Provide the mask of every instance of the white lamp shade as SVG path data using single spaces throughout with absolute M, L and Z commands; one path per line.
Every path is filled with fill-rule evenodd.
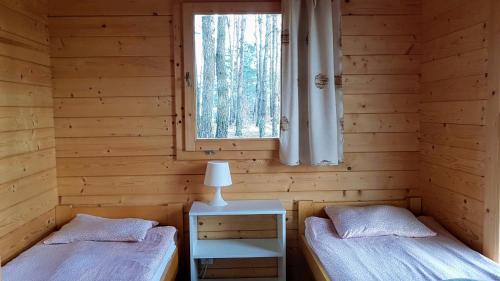
M 227 161 L 209 161 L 207 165 L 204 182 L 205 185 L 215 187 L 221 187 L 230 186 L 232 183 L 229 165 Z

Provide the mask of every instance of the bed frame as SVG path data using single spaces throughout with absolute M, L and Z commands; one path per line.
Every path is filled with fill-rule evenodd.
M 87 214 L 109 218 L 139 218 L 158 221 L 160 225 L 167 225 L 176 227 L 177 231 L 177 247 L 172 256 L 172 258 L 165 268 L 162 275 L 162 281 L 174 281 L 177 275 L 179 264 L 179 249 L 182 249 L 183 221 L 183 203 L 176 203 L 162 206 L 133 206 L 99 207 L 84 207 L 62 206 L 56 206 L 56 226 L 59 228 L 67 223 L 79 213 Z
M 299 225 L 300 247 L 305 258 L 316 281 L 332 281 L 329 277 L 325 269 L 317 256 L 309 245 L 304 235 L 305 231 L 305 219 L 310 216 L 325 217 L 324 207 L 334 205 L 347 205 L 356 206 L 379 205 L 383 204 L 386 205 L 390 205 L 407 208 L 415 214 L 417 215 L 421 213 L 422 206 L 421 203 L 421 198 L 415 197 L 401 200 L 379 201 L 347 202 L 324 202 L 302 201 L 298 201 L 298 213 Z

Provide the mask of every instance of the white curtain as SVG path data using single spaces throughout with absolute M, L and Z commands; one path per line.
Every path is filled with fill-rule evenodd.
M 280 146 L 280 159 L 283 164 L 290 165 L 306 164 L 311 165 L 338 165 L 342 160 L 342 145 L 341 122 L 342 111 L 340 93 L 336 93 L 335 84 L 334 61 L 334 42 L 332 4 L 331 0 L 282 0 L 283 22 L 282 55 L 282 108 Z

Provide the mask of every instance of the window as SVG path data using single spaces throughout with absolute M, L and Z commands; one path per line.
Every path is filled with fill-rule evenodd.
M 223 151 L 271 151 L 277 149 L 280 129 L 281 67 L 281 15 L 279 2 L 198 2 L 182 4 L 182 67 L 183 77 L 177 77 L 183 80 L 183 105 L 181 113 L 184 117 L 182 130 L 177 130 L 177 134 L 181 133 L 184 138 L 177 140 L 183 143 L 182 151 L 194 152 L 198 151 L 207 154 L 214 154 Z
M 255 138 L 274 138 L 279 137 L 280 100 L 280 76 L 281 14 L 224 14 L 220 15 L 194 15 L 195 79 L 196 111 L 196 139 Z

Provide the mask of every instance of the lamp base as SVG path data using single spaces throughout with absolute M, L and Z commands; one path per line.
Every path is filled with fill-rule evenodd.
M 224 201 L 224 200 L 221 193 L 221 187 L 215 187 L 215 192 L 214 197 L 210 203 L 208 203 L 212 206 L 217 207 L 222 207 L 228 205 L 228 203 Z

